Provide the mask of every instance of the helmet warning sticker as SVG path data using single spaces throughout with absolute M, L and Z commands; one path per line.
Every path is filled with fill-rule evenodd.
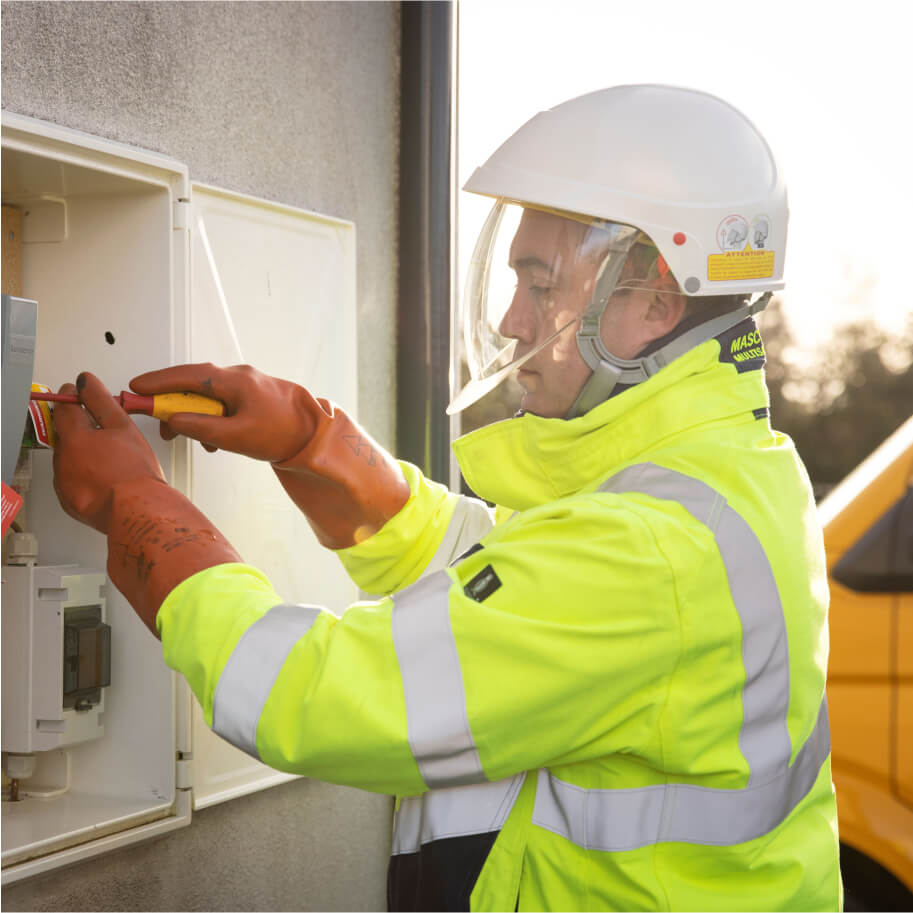
M 722 251 L 741 251 L 746 245 L 749 233 L 749 227 L 747 222 L 741 215 L 731 215 L 723 219 L 717 230 L 717 239 L 718 245 Z
M 774 251 L 752 250 L 746 245 L 745 249 L 741 251 L 733 251 L 722 254 L 712 254 L 708 256 L 708 265 L 707 278 L 712 281 L 728 281 L 746 279 L 759 279 L 772 277 L 774 273 Z
M 708 255 L 707 278 L 711 281 L 733 281 L 769 278 L 774 275 L 775 252 L 766 248 L 770 227 L 770 219 L 765 215 L 756 215 L 750 223 L 741 215 L 732 214 L 722 220 L 717 229 L 717 242 L 722 253 Z

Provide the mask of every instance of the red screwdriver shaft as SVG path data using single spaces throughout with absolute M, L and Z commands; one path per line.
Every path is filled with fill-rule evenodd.
M 154 398 L 150 396 L 142 396 L 123 390 L 120 394 L 114 394 L 113 399 L 129 413 L 152 415 L 154 407 Z M 37 400 L 69 404 L 79 404 L 80 400 L 77 394 L 59 394 L 40 392 L 33 392 L 29 395 L 31 400 Z
M 225 406 L 221 401 L 195 393 L 181 392 L 168 393 L 145 396 L 122 390 L 121 393 L 113 396 L 126 412 L 144 414 L 166 421 L 172 416 L 179 413 L 191 413 L 203 415 L 220 416 L 225 415 Z M 75 394 L 56 394 L 41 392 L 31 392 L 31 399 L 62 403 L 75 404 L 81 402 Z

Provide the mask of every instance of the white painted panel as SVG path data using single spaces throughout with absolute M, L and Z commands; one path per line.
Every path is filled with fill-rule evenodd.
M 355 277 L 355 227 L 351 223 L 205 187 L 193 185 L 191 227 L 191 360 L 224 366 L 246 362 L 264 372 L 299 383 L 356 414 L 357 376 Z M 265 572 L 284 601 L 323 605 L 339 613 L 359 596 L 337 560 L 318 543 L 303 516 L 289 500 L 268 465 L 226 453 L 209 454 L 195 444 L 191 458 L 191 496 L 248 562 Z M 205 725 L 199 705 L 194 701 L 193 738 L 193 793 L 197 808 L 270 786 L 289 778 L 256 762 L 213 734 Z

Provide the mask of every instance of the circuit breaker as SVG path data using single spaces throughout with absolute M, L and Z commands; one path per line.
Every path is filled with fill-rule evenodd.
M 185 163 L 4 111 L 2 135 L 3 208 L 21 218 L 21 287 L 14 293 L 35 306 L 34 368 L 8 388 L 3 376 L 4 438 L 8 393 L 16 393 L 17 411 L 28 398 L 26 383 L 42 382 L 54 390 L 89 369 L 117 392 L 139 373 L 183 362 L 245 363 L 309 387 L 356 415 L 358 366 L 355 312 L 355 227 L 349 222 L 193 183 Z M 18 464 L 16 486 L 25 499 L 4 542 L 2 605 L 2 745 L 9 782 L 2 805 L 2 881 L 8 883 L 188 825 L 193 810 L 292 779 L 243 754 L 211 733 L 183 678 L 167 669 L 160 645 L 105 575 L 106 539 L 63 513 L 53 488 L 52 449 L 37 447 L 22 461 L 4 445 L 3 466 Z M 164 442 L 152 418 L 134 417 L 172 485 L 197 504 L 249 563 L 265 571 L 283 598 L 343 609 L 359 597 L 354 585 L 326 552 L 266 466 L 225 452 L 207 454 L 184 439 Z M 12 436 L 22 435 L 22 415 L 15 415 Z
M 87 571 L 76 566 L 41 567 L 33 565 L 6 565 L 3 570 L 2 643 L 3 680 L 2 699 L 2 734 L 0 746 L 4 752 L 31 753 L 60 748 L 104 736 L 103 715 L 106 689 L 110 684 L 110 628 L 106 621 L 105 597 L 106 578 L 104 573 Z

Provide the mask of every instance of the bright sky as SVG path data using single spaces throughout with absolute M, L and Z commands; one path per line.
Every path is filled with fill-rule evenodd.
M 784 170 L 789 190 L 790 218 L 784 303 L 789 320 L 804 346 L 829 336 L 829 324 L 871 314 L 888 328 L 899 331 L 913 308 L 913 280 L 910 276 L 913 215 L 913 158 L 910 139 L 913 6 L 893 0 L 848 4 L 798 0 L 753 3 L 653 0 L 647 3 L 588 0 L 459 0 L 459 186 L 501 142 L 533 115 L 571 97 L 620 83 L 657 82 L 691 86 L 719 95 L 741 109 L 762 130 Z M 461 192 L 459 216 L 461 275 L 482 221 L 491 204 Z

